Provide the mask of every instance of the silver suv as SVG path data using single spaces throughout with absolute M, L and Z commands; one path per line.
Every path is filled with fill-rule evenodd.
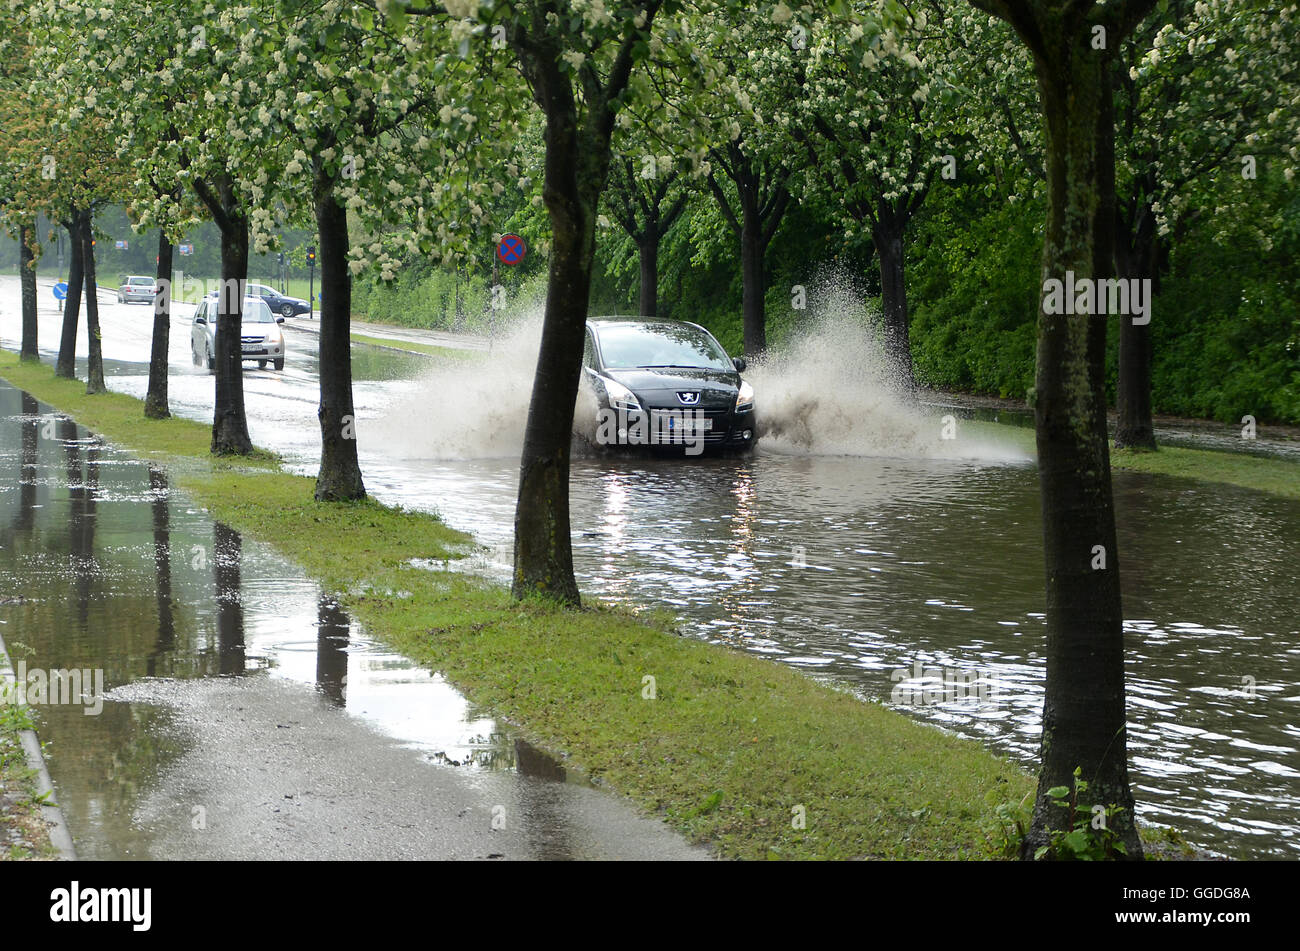
M 284 322 L 284 318 L 274 316 L 265 302 L 259 298 L 244 298 L 241 328 L 242 361 L 257 361 L 260 368 L 265 368 L 270 361 L 276 371 L 283 371 L 286 349 L 283 333 L 278 325 Z M 192 360 L 196 366 L 206 366 L 209 371 L 215 371 L 216 329 L 218 317 L 218 298 L 214 292 L 202 300 L 197 307 L 193 319 L 191 333 Z

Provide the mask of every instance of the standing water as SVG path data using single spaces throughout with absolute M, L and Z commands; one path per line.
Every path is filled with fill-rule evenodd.
M 575 458 L 571 486 L 576 568 L 584 592 L 633 606 L 668 605 L 695 635 L 799 667 L 942 727 L 974 737 L 1032 767 L 1037 757 L 1044 683 L 1044 579 L 1037 479 L 1024 432 L 926 413 L 887 385 L 868 332 L 836 311 L 777 358 L 752 368 L 763 440 L 751 457 L 688 460 L 625 456 Z M 1198 844 L 1241 857 L 1300 856 L 1300 730 L 1295 715 L 1300 698 L 1300 582 L 1300 503 L 1234 487 L 1120 471 L 1114 479 L 1124 594 L 1132 778 L 1142 820 L 1176 827 Z M 370 406 L 362 440 L 368 484 L 380 497 L 437 509 L 450 524 L 474 532 L 491 548 L 482 570 L 508 578 L 517 460 L 537 332 L 534 320 L 499 348 L 490 366 L 437 367 L 389 404 Z
M 28 396 L 0 381 L 0 470 L 12 475 L 0 484 L 0 628 L 14 661 L 30 672 L 86 671 L 82 689 L 57 698 L 28 692 L 56 790 L 82 859 L 108 859 L 677 858 L 704 858 L 655 820 L 647 820 L 518 738 L 506 725 L 477 710 L 446 682 L 370 641 L 337 605 L 295 567 L 192 506 L 171 490 L 166 475 L 99 440 Z
M 635 606 L 669 606 L 694 635 L 790 664 L 1034 764 L 1042 708 L 1044 587 L 1037 482 L 1028 430 L 953 418 L 917 407 L 884 385 L 875 346 L 859 327 L 850 294 L 817 299 L 790 352 L 750 371 L 766 433 L 751 457 L 677 460 L 627 456 L 575 458 L 571 492 L 576 566 L 584 593 Z M 1299 623 L 1300 503 L 1218 484 L 1118 472 L 1114 476 L 1126 624 L 1132 774 L 1141 819 L 1182 829 L 1195 842 L 1238 857 L 1300 855 Z M 481 569 L 506 579 L 520 447 L 540 326 L 534 311 L 484 359 L 426 361 L 356 346 L 359 450 L 368 490 L 381 500 L 439 512 L 453 526 L 474 532 L 489 547 Z M 314 474 L 320 456 L 313 336 L 298 334 L 285 373 L 246 372 L 253 441 L 282 452 L 299 471 Z M 210 421 L 213 384 L 180 353 L 172 358 L 172 412 Z M 146 367 L 139 363 L 118 366 L 109 386 L 143 396 Z M 315 602 L 308 597 L 301 615 L 315 617 Z

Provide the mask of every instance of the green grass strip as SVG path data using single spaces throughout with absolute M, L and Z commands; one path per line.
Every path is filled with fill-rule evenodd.
M 1121 449 L 1111 451 L 1112 468 L 1131 470 L 1233 485 L 1294 499 L 1300 499 L 1300 463 L 1283 458 L 1258 456 L 1250 454 L 1165 446 L 1155 452 Z
M 6 861 L 57 858 L 57 851 L 51 842 L 41 809 L 42 800 L 37 792 L 36 771 L 29 768 L 20 735 L 22 730 L 35 728 L 27 707 L 0 700 L 0 841 L 0 862 Z M 20 836 L 24 846 L 10 840 L 12 834 Z
M 1116 449 L 1111 445 L 1111 469 L 1130 470 L 1232 485 L 1294 499 L 1300 498 L 1300 463 L 1286 458 L 1225 451 L 1166 446 L 1154 451 Z M 958 433 L 983 436 L 1004 445 L 1014 445 L 1031 455 L 1035 453 L 1035 434 L 1032 428 L 1006 425 L 982 420 L 961 420 L 958 425 Z
M 477 352 L 465 349 L 445 347 L 400 339 L 370 336 L 353 332 L 350 336 L 353 342 L 374 346 L 413 352 L 451 360 L 466 360 L 475 356 Z
M 974 858 L 995 856 L 1000 829 L 992 805 L 1023 800 L 1034 784 L 1020 767 L 980 746 L 824 684 L 779 663 L 680 636 L 662 614 L 640 616 L 599 604 L 575 613 L 537 602 L 515 603 L 503 587 L 448 571 L 412 567 L 410 559 L 454 559 L 472 540 L 431 516 L 375 503 L 323 504 L 312 500 L 313 480 L 282 472 L 269 454 L 251 464 L 214 462 L 208 456 L 208 426 L 184 420 L 143 421 L 141 401 L 115 394 L 87 397 L 82 384 L 56 380 L 48 366 L 20 364 L 14 354 L 2 353 L 0 376 L 143 457 L 172 463 L 176 482 L 215 518 L 271 544 L 341 597 L 370 635 L 444 674 L 470 698 L 519 727 L 525 736 L 571 762 L 725 858 Z

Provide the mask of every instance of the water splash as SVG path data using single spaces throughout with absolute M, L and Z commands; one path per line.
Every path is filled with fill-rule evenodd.
M 509 316 L 504 333 L 492 341 L 490 353 L 462 361 L 440 362 L 416 379 L 414 388 L 395 399 L 372 426 L 376 436 L 396 457 L 411 459 L 455 460 L 517 457 L 521 451 L 541 335 L 543 304 L 534 301 Z
M 830 271 L 809 289 L 807 315 L 785 345 L 754 361 L 746 375 L 755 389 L 760 440 L 758 451 L 815 455 L 966 459 L 993 462 L 1019 461 L 1027 458 L 1021 450 L 995 443 L 994 439 L 970 435 L 960 423 L 946 427 L 942 416 L 925 412 L 896 377 L 877 339 L 879 306 L 867 298 L 852 278 Z
M 746 373 L 756 392 L 761 443 L 756 451 L 818 455 L 967 459 L 988 462 L 1022 461 L 1024 452 L 968 433 L 959 425 L 956 438 L 945 439 L 942 417 L 928 414 L 893 380 L 872 326 L 873 305 L 852 279 L 832 271 L 810 288 L 807 313 L 785 346 L 754 362 Z M 376 435 L 395 457 L 434 460 L 513 458 L 521 451 L 542 326 L 543 303 L 537 299 L 508 314 L 507 331 L 494 341 L 489 358 L 436 364 L 418 379 L 413 389 L 396 400 L 373 425 Z M 596 403 L 580 391 L 575 417 L 575 451 L 595 440 Z

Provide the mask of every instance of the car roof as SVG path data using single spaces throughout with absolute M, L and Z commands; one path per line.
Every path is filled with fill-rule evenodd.
M 205 299 L 217 298 L 220 294 L 220 290 L 212 290 L 205 295 Z M 245 301 L 260 301 L 260 297 L 252 295 L 246 294 L 244 298 Z
M 637 326 L 652 329 L 667 329 L 688 327 L 708 333 L 707 329 L 692 322 L 659 318 L 652 318 L 621 316 L 593 316 L 588 318 L 588 323 L 593 329 L 605 326 Z

